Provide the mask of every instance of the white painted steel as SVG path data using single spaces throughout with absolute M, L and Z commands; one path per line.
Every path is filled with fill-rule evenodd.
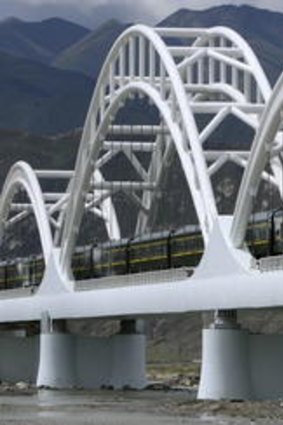
M 260 177 L 268 162 L 274 145 L 277 141 L 282 119 L 283 97 L 283 76 L 282 74 L 274 89 L 271 97 L 262 115 L 260 125 L 258 129 L 252 146 L 251 153 L 242 181 L 237 200 L 231 232 L 231 238 L 235 247 L 241 247 L 243 243 L 248 221 L 252 206 L 252 199 L 256 195 L 260 181 Z M 282 196 L 282 186 L 283 182 L 281 176 L 281 181 L 278 186 Z
M 85 126 L 76 168 L 76 174 L 74 178 L 75 185 L 77 190 L 72 192 L 71 205 L 82 205 L 82 188 L 86 185 L 89 178 L 89 165 L 90 159 L 96 160 L 100 146 L 101 141 L 99 139 L 110 123 L 106 121 L 107 113 L 95 132 L 94 124 L 97 120 L 97 116 L 99 112 L 98 105 L 96 99 L 101 91 L 101 87 L 106 86 L 109 80 L 109 73 L 110 65 L 118 56 L 123 58 L 125 46 L 130 38 L 136 37 L 145 39 L 149 42 L 151 47 L 150 51 L 152 56 L 154 50 L 158 54 L 167 73 L 170 78 L 172 87 L 172 97 L 174 105 L 176 106 L 175 99 L 179 105 L 179 111 L 183 124 L 187 139 L 191 144 L 197 167 L 196 175 L 202 175 L 200 183 L 203 191 L 207 195 L 201 204 L 199 199 L 196 202 L 197 209 L 200 216 L 200 220 L 203 230 L 206 236 L 208 231 L 207 227 L 208 223 L 205 226 L 205 218 L 202 218 L 204 210 L 209 223 L 210 210 L 214 205 L 214 200 L 211 192 L 209 183 L 205 183 L 207 179 L 205 172 L 204 157 L 203 159 L 197 139 L 197 133 L 195 123 L 188 107 L 186 97 L 179 74 L 172 58 L 168 52 L 165 45 L 152 29 L 139 25 L 128 30 L 118 39 L 111 51 L 102 70 L 93 99 Z M 73 229 L 76 222 L 79 221 L 79 207 L 75 210 L 70 207 L 66 222 L 62 242 L 62 261 L 63 267 L 67 267 L 74 238 Z M 121 84 L 124 84 L 123 78 L 125 73 L 120 59 L 120 78 Z M 149 87 L 154 86 L 152 73 L 153 69 L 148 70 L 152 78 L 152 83 Z M 175 134 L 171 127 L 171 131 L 174 142 Z M 175 116 L 175 108 L 173 108 L 173 123 Z M 180 149 L 182 144 L 181 140 L 178 144 Z M 92 149 L 91 156 L 87 153 Z M 83 166 L 85 171 L 83 176 L 82 174 Z M 190 181 L 191 185 L 195 186 L 194 182 Z M 117 92 L 116 97 L 122 96 Z M 112 102 L 117 103 L 115 97 Z M 142 63 L 139 69 L 143 68 Z M 198 193 L 195 188 L 194 193 Z M 173 125 L 177 127 L 175 122 Z
M 32 206 L 36 221 L 42 246 L 43 255 L 45 260 L 45 264 L 47 265 L 53 245 L 52 236 L 47 213 L 44 203 L 42 192 L 35 174 L 31 167 L 27 163 L 20 161 L 15 164 L 10 170 L 4 183 L 0 199 L 0 234 L 3 234 L 5 227 L 5 222 L 7 219 L 14 195 L 17 193 L 18 189 L 24 189 L 30 200 Z
M 74 175 L 68 190 L 70 196 L 60 239 L 62 268 L 69 274 L 70 260 L 81 219 L 85 197 L 88 190 L 92 167 L 100 168 L 113 158 L 119 150 L 118 144 L 104 141 L 107 133 L 123 131 L 123 126 L 112 125 L 113 118 L 126 101 L 135 94 L 147 96 L 159 110 L 166 132 L 177 151 L 190 189 L 204 239 L 207 243 L 217 212 L 204 153 L 201 146 L 226 118 L 232 114 L 252 127 L 257 128 L 264 103 L 269 99 L 271 89 L 263 71 L 251 49 L 241 37 L 230 29 L 219 27 L 209 29 L 149 28 L 142 25 L 137 25 L 126 30 L 118 39 L 111 50 L 102 69 L 90 107 L 84 129 Z M 146 193 L 141 181 L 140 188 L 144 193 L 140 203 L 141 211 L 137 224 L 137 232 L 144 231 L 150 222 L 148 212 L 152 209 L 155 202 L 155 191 L 151 194 Z M 154 155 L 154 148 L 148 174 L 141 170 L 141 180 L 147 184 L 147 177 L 158 186 L 162 180 L 165 157 Z M 185 49 L 181 46 L 175 48 L 167 47 L 162 37 L 186 37 L 191 40 L 192 45 Z M 206 113 L 216 114 L 200 134 L 193 114 Z M 139 134 L 138 125 L 132 129 L 128 124 L 124 130 L 129 134 Z M 245 166 L 240 156 L 235 155 L 234 162 Z M 135 168 L 141 169 L 136 157 L 131 161 Z M 209 81 L 207 79 L 203 60 L 207 60 Z M 230 157 L 214 166 L 216 172 Z M 155 125 L 154 132 L 162 134 L 161 126 Z M 99 152 L 104 148 L 108 152 L 99 158 Z M 131 160 L 126 147 L 120 149 Z M 219 63 L 220 75 L 216 73 L 215 63 Z M 279 174 L 273 173 L 278 185 Z M 198 66 L 197 76 L 191 71 Z M 233 76 L 231 84 L 228 66 Z M 150 132 L 150 126 L 145 126 L 146 131 Z M 172 151 L 168 148 L 166 156 Z M 178 63 L 173 59 L 178 56 Z M 159 140 L 156 136 L 156 147 Z M 148 53 L 148 61 L 144 58 Z M 243 86 L 241 80 L 246 81 Z M 160 66 L 156 65 L 158 59 Z M 274 172 L 276 167 L 272 165 Z

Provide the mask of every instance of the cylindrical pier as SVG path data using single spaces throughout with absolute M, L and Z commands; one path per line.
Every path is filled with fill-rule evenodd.
M 39 364 L 37 380 L 37 387 L 43 386 L 53 388 L 70 388 L 74 386 L 76 378 L 75 375 L 76 366 L 75 355 L 75 344 L 73 336 L 65 332 L 65 323 L 62 321 L 51 321 L 48 315 L 43 316 L 41 322 L 41 328 L 39 354 Z
M 121 321 L 121 328 L 119 333 L 113 337 L 112 354 L 112 364 L 111 383 L 114 388 L 126 388 L 124 387 L 139 389 L 146 387 L 146 338 L 140 326 L 140 321 L 132 320 L 127 320 L 125 321 Z
M 236 314 L 232 311 L 221 311 L 216 314 L 214 323 L 207 329 L 203 329 L 202 338 L 202 364 L 201 377 L 198 395 L 198 399 L 231 399 L 238 400 L 249 399 L 252 395 L 250 371 L 249 350 L 249 333 L 238 326 L 236 320 Z

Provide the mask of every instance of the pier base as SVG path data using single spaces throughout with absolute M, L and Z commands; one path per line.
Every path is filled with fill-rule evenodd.
M 139 322 L 135 321 L 122 321 L 121 326 L 120 333 L 114 336 L 112 342 L 112 384 L 114 388 L 122 388 L 126 387 L 138 389 L 144 388 L 146 384 L 146 341 L 143 329 L 139 329 Z
M 283 370 L 282 366 L 283 350 L 283 335 L 275 335 L 253 334 L 241 328 L 237 323 L 235 311 L 217 311 L 213 325 L 203 331 L 203 344 L 201 378 L 198 394 L 198 399 L 223 399 L 242 400 L 253 399 L 257 400 L 270 399 L 283 399 Z
M 203 330 L 202 338 L 203 344 L 201 377 L 198 395 L 198 399 L 232 399 L 237 400 L 250 399 L 252 395 L 250 372 L 249 349 L 249 335 L 248 331 L 242 329 L 237 325 L 235 312 L 231 311 L 222 311 L 217 313 L 213 325 L 209 328 Z
M 52 388 L 67 388 L 76 387 L 97 389 L 102 387 L 142 389 L 146 384 L 146 361 L 145 357 L 146 347 L 145 335 L 138 327 L 138 321 L 132 320 L 121 321 L 120 333 L 109 337 L 88 337 L 69 334 L 65 332 L 63 321 L 54 321 L 53 324 L 47 316 L 42 319 L 41 328 L 39 358 L 39 365 L 37 379 L 37 386 L 44 386 Z
M 35 383 L 37 373 L 38 361 L 39 341 L 38 336 L 27 336 L 25 330 L 19 331 L 5 331 L 0 333 L 0 382 L 16 383 L 22 381 L 32 384 Z
M 77 342 L 77 382 L 79 387 L 88 388 L 95 388 L 108 387 L 116 389 L 127 388 L 140 389 L 146 387 L 146 338 L 142 329 L 139 328 L 139 321 L 126 320 L 121 322 L 119 334 L 108 337 L 78 337 Z
M 75 357 L 75 344 L 74 337 L 70 334 L 65 333 L 65 323 L 62 321 L 57 321 L 51 322 L 47 314 L 42 318 L 41 325 L 39 357 L 39 363 L 38 374 L 36 383 L 38 387 L 43 386 L 53 388 L 70 388 L 76 385 L 76 378 L 75 374 L 76 370 Z

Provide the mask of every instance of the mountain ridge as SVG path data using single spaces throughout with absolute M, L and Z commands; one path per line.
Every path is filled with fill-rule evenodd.
M 0 126 L 6 128 L 13 126 L 37 133 L 51 133 L 67 131 L 83 125 L 84 119 L 82 111 L 88 109 L 81 102 L 86 105 L 92 95 L 95 83 L 106 56 L 116 39 L 129 24 L 114 20 L 109 20 L 99 27 L 92 31 L 59 18 L 52 18 L 36 23 L 28 23 L 15 19 L 10 19 L 0 23 L 0 53 L 4 42 L 1 33 L 5 24 L 9 28 L 16 28 L 16 36 L 23 34 L 22 40 L 30 49 L 26 58 L 20 58 L 18 54 L 14 54 L 12 47 L 9 54 L 18 58 L 18 66 L 12 68 L 11 73 L 16 82 L 12 85 L 12 79 L 6 71 L 4 76 L 0 69 L 0 83 L 4 89 L 6 108 L 12 112 L 4 118 L 0 112 Z M 283 14 L 259 9 L 249 6 L 236 6 L 231 5 L 214 7 L 201 12 L 183 8 L 178 10 L 161 21 L 159 25 L 168 26 L 202 27 L 228 24 L 246 38 L 254 49 L 271 83 L 274 84 L 283 69 Z M 65 125 L 54 125 L 54 119 L 50 120 L 51 125 L 49 130 L 46 122 L 41 126 L 41 120 L 37 119 L 37 108 L 24 108 L 17 106 L 22 104 L 23 86 L 35 88 L 32 79 L 38 80 L 38 73 L 41 73 L 42 89 L 53 83 L 49 78 L 51 68 L 61 73 L 66 72 L 66 79 L 69 83 L 70 96 L 73 92 L 71 103 L 74 111 L 71 119 L 69 115 L 63 118 L 64 108 L 61 104 L 60 113 Z M 51 28 L 62 27 L 66 28 L 57 34 L 65 34 L 63 42 L 56 41 L 57 36 L 47 41 Z M 42 114 L 47 116 L 50 110 L 50 98 L 44 94 L 39 100 L 42 108 L 46 110 Z M 30 76 L 22 74 L 27 69 L 25 60 L 33 60 L 33 65 L 38 71 L 31 71 Z M 78 93 L 78 79 L 86 82 L 87 88 Z M 43 64 L 49 68 L 40 71 L 35 62 Z M 17 99 L 16 90 L 21 79 L 25 81 L 20 86 Z M 38 94 L 35 90 L 35 96 L 34 103 L 38 102 Z M 19 68 L 19 76 L 15 75 L 15 68 Z M 32 93 L 30 93 L 28 105 L 32 100 Z M 5 94 L 11 89 L 11 97 Z M 41 28 L 41 36 L 38 32 L 37 28 Z M 18 27 L 25 28 L 19 32 Z M 78 95 L 77 107 L 75 99 Z M 273 25 L 266 25 L 267 21 Z M 70 75 L 74 78 L 72 83 Z M 65 84 L 63 80 L 62 89 Z M 77 113 L 77 119 L 74 118 Z
M 79 25 L 60 18 L 51 18 L 36 22 L 29 22 L 14 18 L 10 18 L 0 22 L 0 51 L 17 56 L 39 61 L 45 63 L 49 63 L 60 51 L 65 49 L 76 42 L 87 34 L 89 30 Z
M 227 26 L 238 32 L 250 45 L 255 52 L 266 73 L 268 78 L 273 85 L 283 70 L 283 15 L 282 13 L 261 9 L 246 5 L 237 6 L 231 5 L 223 5 L 204 10 L 195 10 L 184 8 L 178 10 L 161 21 L 157 26 L 196 27 Z
M 94 84 L 93 80 L 81 74 L 70 71 L 63 71 L 46 65 L 39 62 L 24 59 L 1 52 L 0 53 L 0 88 L 1 92 L 0 101 L 0 128 L 20 129 L 39 134 L 53 134 L 65 132 L 72 128 L 82 125 L 86 115 Z
M 68 48 L 64 50 L 57 56 L 53 62 L 53 65 L 61 69 L 68 69 L 81 72 L 93 78 L 97 78 L 105 58 L 115 41 L 119 36 L 130 24 L 122 23 L 112 18 L 111 20 L 107 21 L 102 25 Z

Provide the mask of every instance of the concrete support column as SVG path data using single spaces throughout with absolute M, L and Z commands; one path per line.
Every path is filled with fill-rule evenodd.
M 65 321 L 52 321 L 48 315 L 49 314 L 44 314 L 41 321 L 41 328 L 39 354 L 39 365 L 37 379 L 37 386 L 44 386 L 52 388 L 68 388 L 73 387 L 76 383 L 76 375 L 75 371 L 76 367 L 75 350 L 75 342 L 73 336 L 65 332 Z
M 144 388 L 147 382 L 146 377 L 146 339 L 143 331 L 143 327 L 141 321 L 131 320 L 121 321 L 121 326 L 119 334 L 113 336 L 112 345 L 112 362 L 111 384 L 115 388 L 121 388 L 126 387 L 138 389 Z
M 214 323 L 207 329 L 203 329 L 202 338 L 202 362 L 201 377 L 198 395 L 198 399 L 233 399 L 237 400 L 248 399 L 252 397 L 249 354 L 249 335 L 248 331 L 241 329 L 236 320 L 236 311 L 228 310 L 216 311 Z
M 38 362 L 38 336 L 27 336 L 26 329 L 17 329 L 13 330 L 1 331 L 0 340 L 0 380 L 9 382 L 10 383 L 15 383 L 19 381 L 23 381 L 34 384 L 36 379 Z

